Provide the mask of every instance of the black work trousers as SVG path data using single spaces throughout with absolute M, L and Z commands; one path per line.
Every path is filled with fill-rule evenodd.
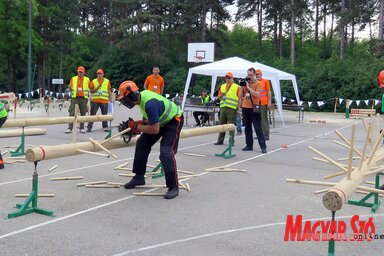
M 253 144 L 254 138 L 253 140 L 252 124 L 254 128 L 257 136 L 259 145 L 261 149 L 266 148 L 266 145 L 264 136 L 261 124 L 261 114 L 259 113 L 254 113 L 252 108 L 242 108 L 243 121 L 245 125 L 245 138 L 246 146 L 253 149 Z
M 160 159 L 164 172 L 165 172 L 166 186 L 171 189 L 178 187 L 178 183 L 177 168 L 175 156 L 177 152 L 180 132 L 183 126 L 184 121 L 182 116 L 178 122 L 175 118 L 173 119 L 162 127 L 161 126 L 158 134 L 150 134 L 142 133 L 138 139 L 136 143 L 135 154 L 133 165 L 133 172 L 137 175 L 144 175 L 146 171 L 146 167 L 149 155 L 151 151 L 153 145 L 161 138 L 160 145 Z
M 107 115 L 108 113 L 108 103 L 105 103 L 91 102 L 91 106 L 90 113 L 91 116 L 96 115 L 97 112 L 100 107 L 101 114 L 103 115 Z M 108 123 L 107 121 L 103 121 L 102 123 L 102 127 L 104 128 L 108 128 Z M 90 130 L 91 130 L 93 126 L 93 122 L 88 122 L 88 124 L 87 128 Z

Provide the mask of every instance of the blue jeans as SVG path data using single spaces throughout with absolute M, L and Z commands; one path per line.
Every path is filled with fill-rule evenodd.
M 237 114 L 236 117 L 236 129 L 238 133 L 242 133 L 241 117 L 241 114 Z

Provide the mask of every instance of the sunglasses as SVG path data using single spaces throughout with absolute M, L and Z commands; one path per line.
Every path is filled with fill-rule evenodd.
M 225 79 L 231 79 L 233 77 L 230 77 L 226 76 Z

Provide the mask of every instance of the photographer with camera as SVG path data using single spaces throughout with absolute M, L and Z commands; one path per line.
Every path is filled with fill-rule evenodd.
M 262 153 L 267 153 L 267 149 L 264 136 L 261 125 L 260 98 L 260 92 L 262 84 L 257 80 L 256 75 L 256 70 L 252 67 L 247 70 L 247 78 L 240 80 L 241 91 L 240 98 L 240 102 L 242 109 L 243 120 L 245 125 L 245 138 L 246 146 L 241 151 L 253 151 L 253 138 L 252 125 L 254 127 Z M 237 111 L 240 112 L 240 106 Z

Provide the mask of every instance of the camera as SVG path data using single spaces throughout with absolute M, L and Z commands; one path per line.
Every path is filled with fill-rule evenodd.
M 246 86 L 247 81 L 249 83 L 250 82 L 250 78 L 248 77 L 246 78 L 242 78 L 239 80 L 239 84 L 241 87 Z

